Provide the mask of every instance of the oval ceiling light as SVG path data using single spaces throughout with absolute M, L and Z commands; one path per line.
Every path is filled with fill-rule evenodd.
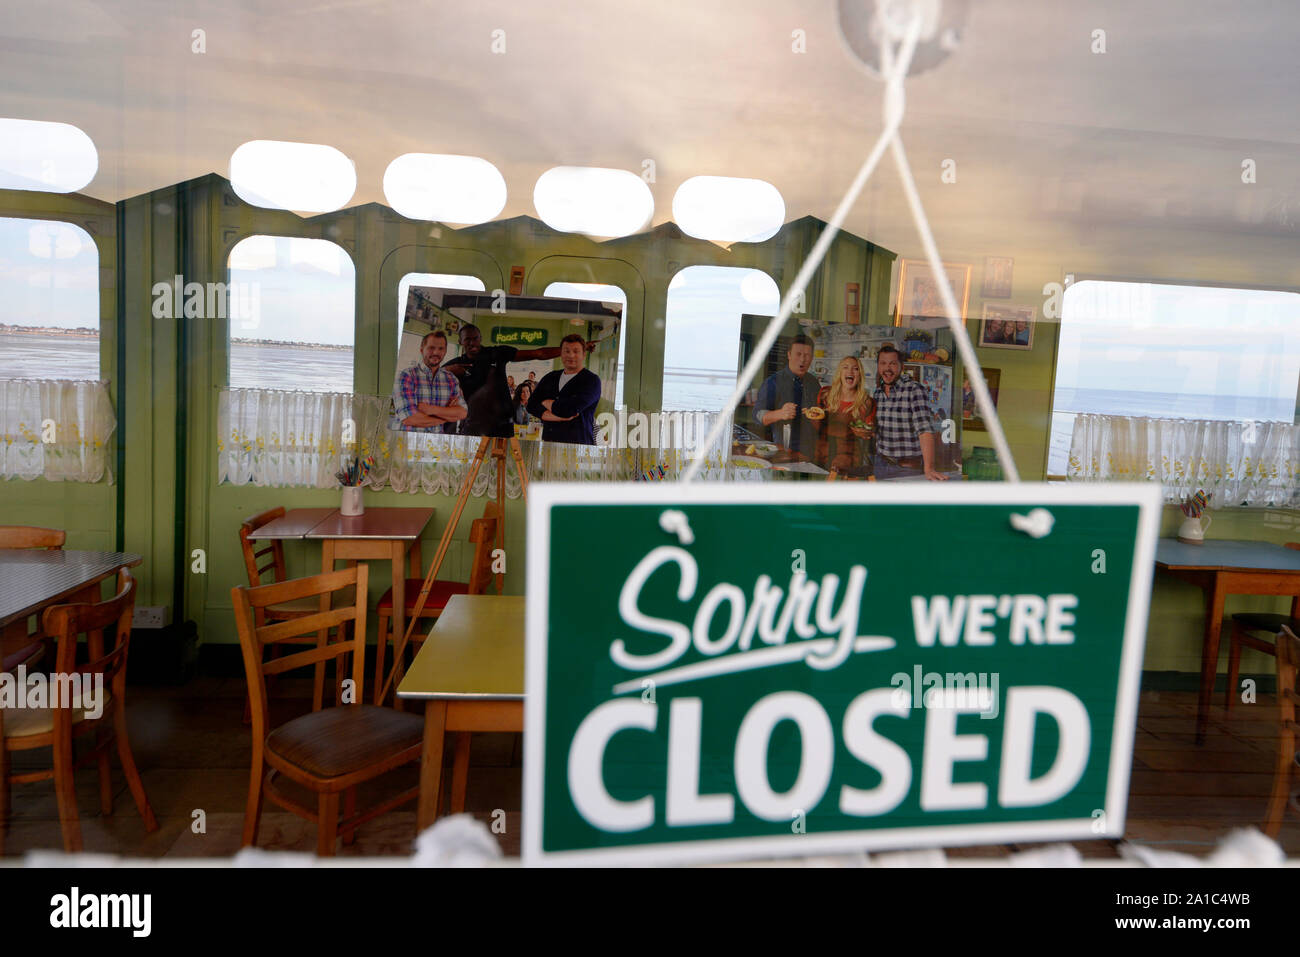
M 98 167 L 98 153 L 89 136 L 79 128 L 63 123 L 18 119 L 0 118 L 0 188 L 61 193 L 73 192 L 89 184 L 94 177 Z
M 390 207 L 409 219 L 469 225 L 491 221 L 499 215 L 506 203 L 507 189 L 503 176 L 493 164 L 479 157 L 441 154 L 406 153 L 392 161 L 384 174 L 383 189 Z
M 785 219 L 785 204 L 778 190 L 770 183 L 754 179 L 709 176 L 697 176 L 687 180 L 678 188 L 673 200 L 673 219 L 683 232 L 693 237 L 721 243 L 758 242 L 768 239 L 779 231 Z
M 240 198 L 258 207 L 317 213 L 338 210 L 350 200 L 356 189 L 356 171 L 351 161 L 340 151 L 327 145 L 265 140 L 245 142 L 231 155 L 230 178 L 232 186 Z
M 534 205 L 540 218 L 554 230 L 605 238 L 626 236 L 642 230 L 650 220 L 654 210 L 654 200 L 647 184 L 637 175 L 625 170 L 583 167 L 555 167 L 542 174 L 534 187 Z

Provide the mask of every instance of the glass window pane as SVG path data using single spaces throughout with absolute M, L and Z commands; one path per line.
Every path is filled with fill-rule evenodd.
M 45 220 L 0 218 L 0 359 L 0 378 L 100 379 L 100 303 L 98 250 L 90 235 L 81 227 L 68 223 Z
M 230 284 L 226 294 L 230 341 L 229 387 L 337 392 L 354 391 L 355 266 L 343 247 L 325 240 L 260 235 L 247 238 L 234 246 L 229 259 Z
M 775 281 L 761 270 L 735 267 L 694 266 L 679 270 L 670 283 L 667 299 L 665 338 L 663 398 L 663 411 L 721 411 L 736 385 L 739 364 L 742 315 L 776 315 L 781 297 Z
M 1300 380 L 1300 295 L 1293 292 L 1149 283 L 1085 280 L 1068 287 L 1063 298 L 1048 467 L 1049 474 L 1065 473 L 1075 413 L 1218 420 L 1295 421 L 1297 385 Z

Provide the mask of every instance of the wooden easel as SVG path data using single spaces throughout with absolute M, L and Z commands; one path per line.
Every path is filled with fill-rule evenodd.
M 455 507 L 441 539 L 431 567 L 423 582 L 419 596 L 404 633 L 395 648 L 392 668 L 386 677 L 379 701 L 384 701 L 403 658 L 404 650 L 416 626 L 445 557 L 474 484 L 490 447 L 492 457 L 497 463 L 497 490 L 496 501 L 499 518 L 497 525 L 496 546 L 501 549 L 504 545 L 506 485 L 506 455 L 507 445 L 516 465 L 521 485 L 521 495 L 525 502 L 527 497 L 527 471 L 523 461 L 518 438 L 484 436 L 461 486 Z M 497 589 L 499 594 L 503 587 L 503 573 L 497 572 Z

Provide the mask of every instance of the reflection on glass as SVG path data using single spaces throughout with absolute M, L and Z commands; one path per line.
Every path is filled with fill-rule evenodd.
M 353 392 L 355 288 L 355 266 L 343 247 L 326 240 L 263 236 L 245 238 L 232 249 L 229 262 L 230 279 L 225 297 L 230 342 L 229 387 L 334 392 Z
M 0 218 L 0 261 L 7 267 L 0 271 L 0 378 L 100 379 L 99 262 L 97 247 L 88 233 L 79 226 L 55 221 Z

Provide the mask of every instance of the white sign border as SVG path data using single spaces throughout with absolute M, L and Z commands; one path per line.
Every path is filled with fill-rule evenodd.
M 1162 503 L 1160 486 L 1150 483 L 1065 484 L 1061 483 L 826 483 L 812 497 L 808 483 L 746 484 L 697 482 L 693 483 L 531 483 L 527 514 L 526 656 L 522 860 L 526 866 L 647 866 L 735 861 L 747 859 L 1029 841 L 1094 840 L 1123 837 L 1151 586 Z M 1136 505 L 1139 510 L 1112 735 L 1107 790 L 1101 829 L 1092 818 L 967 825 L 947 825 L 715 839 L 546 853 L 541 846 L 544 826 L 542 793 L 545 741 L 548 600 L 551 507 L 570 504 L 671 506 L 708 504 L 835 505 L 1012 505 L 1021 509 L 1073 505 Z

